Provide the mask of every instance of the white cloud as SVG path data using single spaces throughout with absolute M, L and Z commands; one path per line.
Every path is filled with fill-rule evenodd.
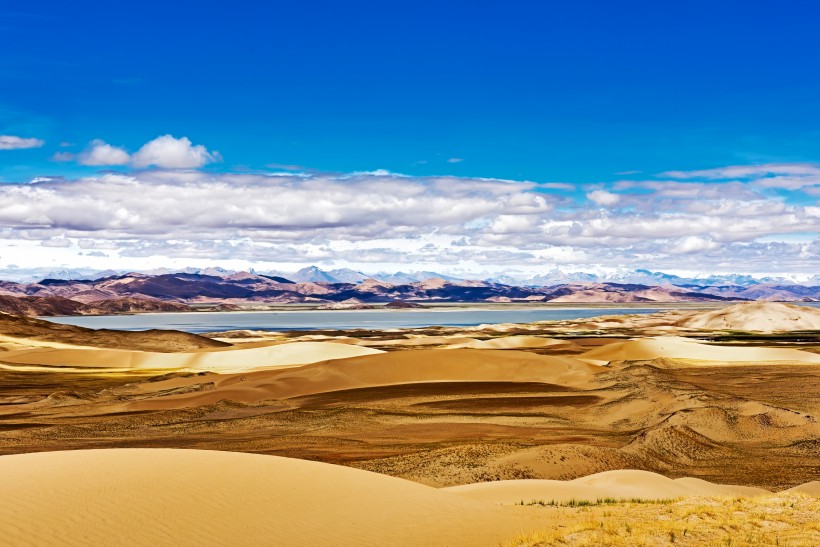
M 45 247 L 62 248 L 67 248 L 72 246 L 71 240 L 64 237 L 52 237 L 54 238 L 49 238 L 42 241 L 41 245 Z
M 539 183 L 537 186 L 544 189 L 555 190 L 573 191 L 576 189 L 576 185 L 569 183 L 550 182 L 548 183 Z
M 679 240 L 671 247 L 670 252 L 674 254 L 682 254 L 714 250 L 720 246 L 717 243 L 707 238 L 695 236 L 689 236 Z
M 169 134 L 159 137 L 145 144 L 133 155 L 132 162 L 135 167 L 146 167 L 153 166 L 172 169 L 181 168 L 196 168 L 222 159 L 218 152 L 210 152 L 202 145 L 194 145 L 186 136 L 178 139 Z
M 776 188 L 792 190 L 798 190 L 808 187 L 820 185 L 820 174 L 816 175 L 792 176 L 777 176 L 761 178 L 751 181 L 751 185 L 763 188 Z
M 6 135 L 0 135 L 0 150 L 28 149 L 41 147 L 45 144 L 44 140 L 36 138 L 23 138 L 18 136 Z
M 820 244 L 808 245 L 820 230 L 820 207 L 805 205 L 806 193 L 799 193 L 801 200 L 785 199 L 793 190 L 784 187 L 775 198 L 766 196 L 768 190 L 747 182 L 622 181 L 581 187 L 598 207 L 573 199 L 577 186 L 465 177 L 412 177 L 383 170 L 351 174 L 281 173 L 266 175 L 243 173 L 209 173 L 193 170 L 157 169 L 123 173 L 107 173 L 78 179 L 38 178 L 27 184 L 0 184 L 0 236 L 3 261 L 29 264 L 44 257 L 114 268 L 175 265 L 186 259 L 200 264 L 218 260 L 220 264 L 313 263 L 363 264 L 389 270 L 396 264 L 481 270 L 517 266 L 539 270 L 563 263 L 581 269 L 590 265 L 725 271 L 727 267 L 748 272 L 780 268 L 785 272 L 811 271 L 820 263 Z M 94 263 L 90 251 L 108 253 L 107 262 Z
M 684 171 L 671 171 L 663 172 L 658 176 L 680 179 L 705 178 L 710 179 L 727 179 L 756 177 L 772 175 L 820 175 L 820 165 L 811 163 L 768 163 L 770 164 L 731 166 L 704 170 Z
M 79 154 L 78 161 L 81 165 L 92 166 L 106 166 L 125 165 L 129 163 L 130 157 L 128 153 L 122 148 L 110 145 L 100 139 L 96 139 L 91 142 L 86 150 Z
M 67 162 L 75 160 L 75 155 L 73 153 L 64 151 L 59 151 L 52 154 L 51 160 L 57 162 Z
M 587 198 L 598 205 L 606 207 L 610 207 L 616 205 L 620 200 L 620 195 L 603 190 L 596 190 L 586 194 Z

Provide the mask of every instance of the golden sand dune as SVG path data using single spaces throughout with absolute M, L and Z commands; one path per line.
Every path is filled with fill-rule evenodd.
M 379 350 L 329 342 L 297 342 L 284 344 L 266 345 L 253 344 L 249 349 L 238 346 L 223 349 L 197 352 L 163 353 L 123 350 L 107 350 L 91 348 L 37 348 L 5 352 L 0 355 L 0 362 L 16 365 L 35 365 L 86 370 L 93 368 L 120 369 L 125 370 L 172 369 L 205 370 L 219 372 L 239 372 L 281 366 L 300 365 L 322 361 L 383 353 Z
M 451 350 L 423 350 L 374 354 L 312 364 L 284 370 L 267 370 L 212 380 L 213 387 L 205 391 L 179 393 L 131 403 L 127 407 L 132 410 L 165 409 L 211 404 L 223 400 L 246 402 L 274 399 L 282 399 L 314 394 L 382 386 L 439 382 L 530 382 L 566 385 L 583 385 L 602 368 L 567 357 L 547 356 L 515 351 L 455 349 Z M 203 382 L 201 378 L 176 378 L 169 380 L 152 383 L 149 388 L 152 392 L 184 391 L 192 385 Z
M 265 455 L 211 451 L 161 449 L 106 449 L 0 456 L 0 543 L 42 545 L 332 545 L 497 545 L 523 529 L 521 518 L 500 508 L 407 481 L 341 466 Z
M 804 306 L 774 302 L 750 302 L 733 305 L 722 309 L 692 313 L 688 316 L 674 323 L 675 326 L 693 329 L 714 330 L 729 330 L 771 332 L 786 331 L 820 330 L 820 309 Z
M 765 489 L 739 486 L 721 485 L 694 478 L 685 478 L 674 480 L 652 472 L 637 470 L 615 470 L 595 474 L 569 481 L 549 480 L 513 480 L 479 483 L 445 488 L 442 490 L 462 495 L 481 501 L 508 505 L 536 501 L 564 503 L 572 500 L 594 502 L 600 499 L 623 499 L 664 500 L 694 496 L 751 496 L 768 493 Z
M 680 337 L 662 336 L 660 337 L 648 338 L 610 344 L 596 348 L 577 357 L 578 359 L 592 364 L 603 365 L 613 361 L 636 360 L 649 360 L 663 358 L 727 362 L 743 362 L 747 363 L 781 361 L 811 363 L 815 364 L 820 363 L 820 355 L 799 350 L 784 348 L 741 347 L 731 346 L 716 346 Z

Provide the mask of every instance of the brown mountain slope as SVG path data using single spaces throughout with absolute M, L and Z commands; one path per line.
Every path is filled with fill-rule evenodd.
M 140 298 L 113 298 L 86 303 L 59 296 L 20 296 L 0 295 L 0 312 L 31 317 L 78 315 L 102 315 L 114 313 L 157 312 L 193 311 L 188 305 L 152 299 Z
M 724 298 L 686 290 L 675 287 L 668 287 L 605 283 L 598 283 L 594 284 L 571 284 L 562 286 L 555 290 L 556 297 L 546 297 L 551 302 L 585 303 L 600 302 L 669 302 L 726 300 Z

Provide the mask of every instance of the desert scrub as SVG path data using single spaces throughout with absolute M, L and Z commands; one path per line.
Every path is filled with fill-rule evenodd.
M 528 503 L 522 500 L 515 505 L 530 506 L 553 507 L 583 507 L 618 504 L 662 504 L 667 505 L 676 500 L 672 499 L 657 499 L 631 498 L 621 498 L 605 497 L 603 498 L 597 498 L 595 501 L 582 499 L 577 500 L 571 499 L 566 501 L 544 500 L 530 500 Z
M 561 515 L 550 522 L 551 527 L 520 536 L 508 543 L 506 547 L 577 546 L 649 546 L 672 545 L 697 546 L 782 546 L 806 547 L 820 545 L 820 498 L 798 494 L 778 494 L 751 498 L 691 498 L 675 501 L 643 503 L 629 502 L 583 506 L 583 511 L 579 507 L 563 506 Z

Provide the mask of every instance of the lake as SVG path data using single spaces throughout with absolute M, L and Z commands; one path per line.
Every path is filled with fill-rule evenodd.
M 273 331 L 296 330 L 320 330 L 409 328 L 435 326 L 470 326 L 492 323 L 526 323 L 538 321 L 577 319 L 605 315 L 649 313 L 660 311 L 659 308 L 539 308 L 535 309 L 470 309 L 408 310 L 339 310 L 228 312 L 197 312 L 102 316 L 49 317 L 49 321 L 97 329 L 102 328 L 126 330 L 173 329 L 195 333 L 234 330 L 262 330 Z

